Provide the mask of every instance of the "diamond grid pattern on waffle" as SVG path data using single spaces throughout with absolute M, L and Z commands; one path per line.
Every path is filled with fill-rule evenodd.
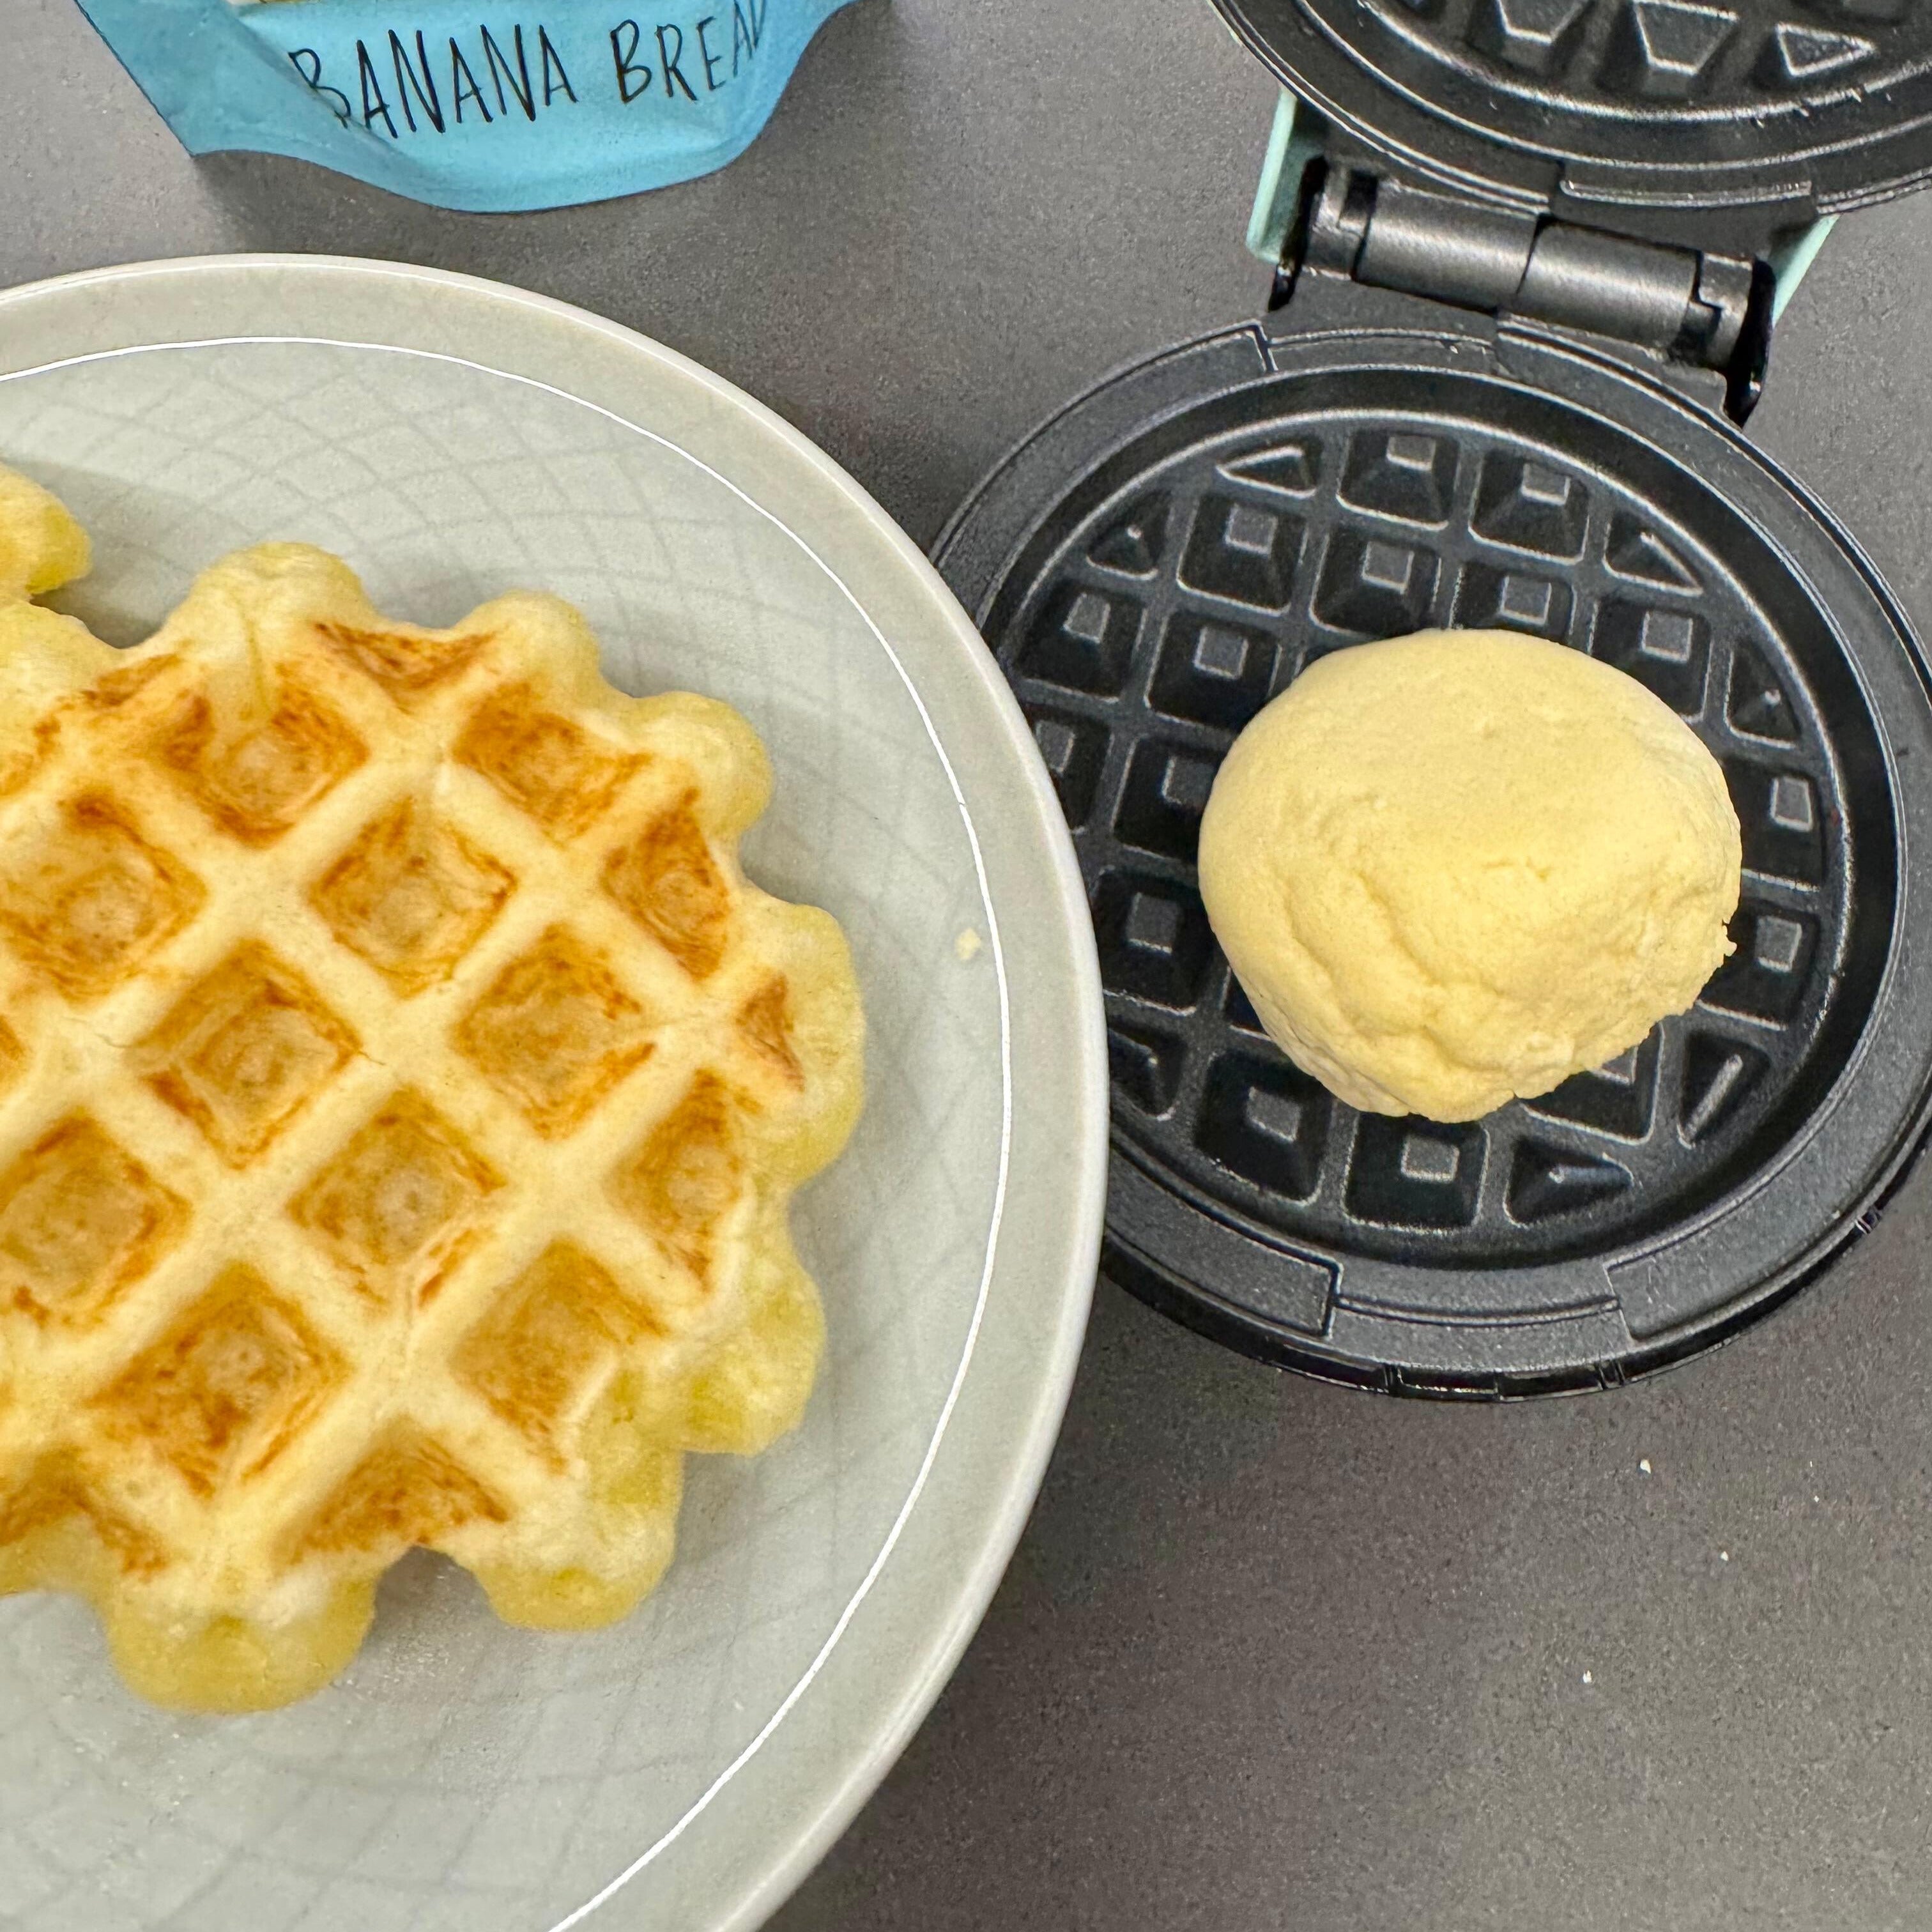
M 306 530 L 345 555 L 387 559 L 391 608 L 447 620 L 505 581 L 570 584 L 598 607 L 610 675 L 632 690 L 682 679 L 788 722 L 771 746 L 784 778 L 754 864 L 788 879 L 836 879 L 852 896 L 856 950 L 881 972 L 867 1079 L 873 1138 L 796 1210 L 839 1308 L 808 1424 L 774 1456 L 696 1462 L 674 1575 L 628 1624 L 592 1642 L 536 1642 L 479 1615 L 469 1579 L 435 1558 L 410 1558 L 383 1586 L 376 1640 L 338 1694 L 269 1726 L 290 1748 L 250 1749 L 254 1726 L 174 1726 L 120 1694 L 79 1606 L 47 1592 L 0 1602 L 0 1675 L 21 1692 L 0 1888 L 27 1932 L 84 1919 L 108 1891 L 144 1924 L 190 1917 L 200 1932 L 262 1932 L 339 1912 L 448 1932 L 561 1918 L 665 1829 L 750 1742 L 809 1665 L 888 1532 L 950 1384 L 981 1274 L 998 1132 L 997 1008 L 991 949 L 956 970 L 954 936 L 966 922 L 987 931 L 961 811 L 886 652 L 797 544 L 668 448 L 558 395 L 424 359 L 303 344 L 171 352 L 15 384 L 1 393 L 14 452 L 123 480 L 143 505 L 161 473 L 247 530 Z M 117 520 L 89 597 L 146 609 L 205 560 L 205 524 Z M 183 1802 L 160 1822 L 125 1796 L 124 1759 L 154 1739 Z M 662 1858 L 626 1888 L 674 1919 L 687 1885 Z M 487 1742 L 500 1778 L 456 1784 L 471 1738 Z M 923 643 L 916 628 L 888 635 L 917 676 Z M 83 1811 L 92 1829 L 83 1848 L 62 1827 Z M 218 423 L 218 450 L 193 440 Z
M 1143 1166 L 1259 1226 L 1366 1253 L 1530 1262 L 1615 1245 L 1714 1184 L 1775 1118 L 1820 1035 L 1846 914 L 1847 851 L 1836 774 L 1798 669 L 1778 636 L 1689 539 L 1607 478 L 1492 428 L 1369 414 L 1284 426 L 1168 461 L 1069 530 L 997 643 L 1072 825 L 1095 917 L 1108 1007 L 1118 1137 Z M 1724 764 L 1743 827 L 1746 874 L 1732 956 L 1693 1009 L 1611 1065 L 1468 1127 L 1359 1117 L 1291 1064 L 1270 1042 L 1215 944 L 1195 883 L 1197 830 L 1216 769 L 1238 728 L 1316 657 L 1353 643 L 1433 625 L 1514 627 L 1590 650 L 1644 682 L 1688 720 Z
M 14 1051 L 0 1122 L 0 1580 L 77 1580 L 105 1598 L 132 1586 L 106 1523 L 157 1553 L 141 1573 L 158 1611 L 272 1624 L 368 1578 L 414 1541 L 442 1546 L 535 1615 L 530 1579 L 593 1577 L 602 1617 L 626 1608 L 662 1566 L 676 1493 L 601 1502 L 580 1438 L 592 1408 L 622 1381 L 638 1438 L 674 1455 L 687 1444 L 688 1388 L 721 1353 L 752 1368 L 733 1412 L 711 1379 L 701 1438 L 752 1448 L 792 1418 L 806 1386 L 776 1366 L 758 1383 L 760 1322 L 803 1320 L 783 1218 L 790 1186 L 835 1152 L 856 1106 L 860 1017 L 843 945 L 826 916 L 767 898 L 737 874 L 736 838 L 764 805 L 763 756 L 736 714 L 702 699 L 623 700 L 594 676 L 594 646 L 566 607 L 534 596 L 500 599 L 448 634 L 385 625 L 332 559 L 278 546 L 218 566 L 132 666 L 102 647 L 96 681 L 71 695 L 27 785 L 0 805 L 0 991 Z M 673 908 L 657 916 L 647 874 L 614 895 L 608 873 L 669 815 L 679 821 Z M 702 973 L 659 932 L 706 934 Z
M 348 1364 L 312 1328 L 298 1305 L 280 1298 L 254 1270 L 236 1263 L 136 1356 L 94 1402 L 107 1425 L 149 1445 L 175 1467 L 196 1496 L 208 1498 L 230 1478 L 256 1474 L 284 1450 L 347 1372 Z

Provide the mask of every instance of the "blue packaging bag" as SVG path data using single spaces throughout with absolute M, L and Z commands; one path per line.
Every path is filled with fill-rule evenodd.
M 94 26 L 191 154 L 241 148 L 304 158 L 422 202 L 470 212 L 524 210 L 601 200 L 684 180 L 718 169 L 748 147 L 768 118 L 812 34 L 847 0 L 80 0 Z

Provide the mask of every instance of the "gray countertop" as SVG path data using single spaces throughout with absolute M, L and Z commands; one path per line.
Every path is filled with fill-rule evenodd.
M 782 1932 L 1406 1928 L 1820 1928 L 1855 1932 L 1932 1924 L 1932 1537 L 1928 1520 L 1932 1305 L 1922 1280 L 1932 1190 L 1928 1165 L 1848 1260 L 1769 1322 L 1710 1358 L 1617 1394 L 1490 1411 L 1388 1402 L 1281 1376 L 1213 1348 L 1103 1285 L 1066 1428 L 1029 1532 L 958 1676 L 878 1796 L 775 1924 Z M 409 204 L 298 164 L 244 155 L 190 161 L 67 0 L 0 0 L 0 284 L 145 256 L 272 248 L 406 258 L 512 281 L 614 316 L 695 356 L 782 410 L 855 473 L 922 542 L 986 466 L 1037 419 L 1115 363 L 1256 310 L 1265 281 L 1240 238 L 1271 105 L 1268 83 L 1196 0 L 861 0 L 822 33 L 765 137 L 721 176 L 653 196 L 542 215 L 466 218 Z M 1756 435 L 1845 518 L 1932 634 L 1932 363 L 1920 351 L 1932 286 L 1932 196 L 1846 222 L 1784 322 Z

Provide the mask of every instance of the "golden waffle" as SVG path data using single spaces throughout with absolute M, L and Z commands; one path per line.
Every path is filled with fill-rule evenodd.
M 796 1420 L 815 1372 L 822 1317 L 787 1232 L 790 1192 L 838 1152 L 860 1106 L 862 1021 L 846 945 L 830 915 L 771 898 L 742 878 L 736 848 L 770 790 L 762 747 L 732 710 L 683 693 L 636 700 L 604 685 L 582 619 L 554 598 L 514 592 L 438 631 L 382 618 L 344 564 L 305 546 L 265 545 L 216 565 L 148 642 L 120 652 L 18 598 L 0 604 L 0 1590 L 64 1586 L 94 1601 L 123 1676 L 151 1698 L 194 1708 L 259 1708 L 304 1695 L 342 1668 L 362 1640 L 380 1573 L 413 1544 L 440 1550 L 475 1574 L 502 1617 L 527 1625 L 587 1627 L 629 1610 L 670 1557 L 684 1450 L 757 1451 Z M 14 520 L 15 591 L 60 571 Z

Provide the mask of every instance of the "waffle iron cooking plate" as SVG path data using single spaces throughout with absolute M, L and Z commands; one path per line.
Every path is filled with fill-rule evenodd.
M 1781 220 L 1818 211 L 1786 175 L 1718 224 L 1755 311 L 1700 367 L 1684 339 L 1645 346 L 1544 317 L 1471 304 L 1466 274 L 1445 302 L 1342 272 L 1331 230 L 1349 202 L 1445 217 L 1455 236 L 1541 236 L 1494 194 L 1454 202 L 1365 142 L 1356 124 L 1308 163 L 1282 307 L 1267 318 L 1161 354 L 1105 382 L 1041 428 L 980 485 L 940 538 L 936 558 L 1012 680 L 1060 790 L 1090 894 L 1106 986 L 1115 1092 L 1108 1271 L 1158 1307 L 1247 1352 L 1328 1376 L 1408 1393 L 1505 1396 L 1614 1384 L 1712 1346 L 1782 1301 L 1864 1228 L 1922 1142 L 1932 1112 L 1932 878 L 1906 862 L 1932 840 L 1932 709 L 1924 660 L 1893 596 L 1831 516 L 1725 421 L 1755 396 Z M 1610 1066 L 1465 1126 L 1357 1114 L 1299 1071 L 1265 1038 L 1211 935 L 1195 882 L 1198 821 L 1219 761 L 1241 725 L 1317 656 L 1366 639 L 1449 624 L 1515 627 L 1590 651 L 1637 676 L 1686 718 L 1724 764 L 1742 826 L 1746 874 L 1732 956 L 1693 1009 Z M 1372 0 L 1364 34 L 1480 37 L 1480 23 Z M 1682 244 L 1679 208 L 1622 222 L 1598 258 Z M 1229 0 L 1244 31 L 1276 16 L 1321 40 L 1326 0 Z M 1599 0 L 1568 27 L 1602 72 L 1618 28 Z M 1489 190 L 1521 168 L 1513 151 L 1490 170 Z M 1909 142 L 1871 139 L 1896 168 Z

